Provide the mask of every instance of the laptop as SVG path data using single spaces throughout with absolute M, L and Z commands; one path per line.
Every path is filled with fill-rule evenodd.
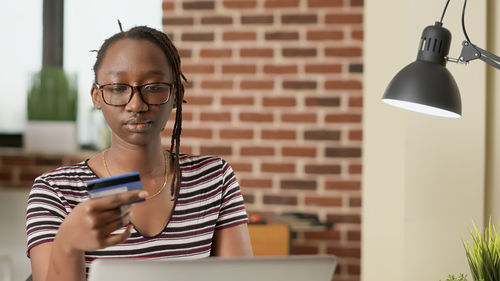
M 297 255 L 293 256 L 273 257 L 247 257 L 227 258 L 213 257 L 195 260 L 183 260 L 165 261 L 113 259 L 100 259 L 95 261 L 91 264 L 88 281 L 107 281 L 111 280 L 130 281 L 154 281 L 158 280 L 193 281 L 267 281 L 331 281 L 333 276 L 337 261 L 336 257 L 332 255 Z

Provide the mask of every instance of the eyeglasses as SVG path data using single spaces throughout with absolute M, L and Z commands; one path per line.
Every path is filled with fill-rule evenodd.
M 95 84 L 98 90 L 100 90 L 104 101 L 106 104 L 114 106 L 123 106 L 129 103 L 133 96 L 134 91 L 137 90 L 142 100 L 149 105 L 159 105 L 167 103 L 169 101 L 174 85 L 169 83 L 159 82 L 154 83 L 149 83 L 136 86 L 120 83 L 115 83 L 100 85 L 96 83 Z

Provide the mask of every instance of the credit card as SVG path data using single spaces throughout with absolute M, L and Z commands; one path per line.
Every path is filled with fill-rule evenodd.
M 86 181 L 87 189 L 89 193 L 90 198 L 101 198 L 107 196 L 118 194 L 124 192 L 143 189 L 143 188 L 138 171 L 129 173 L 116 176 L 109 177 Z M 133 203 L 144 201 L 144 199 L 140 199 L 140 200 L 132 202 Z

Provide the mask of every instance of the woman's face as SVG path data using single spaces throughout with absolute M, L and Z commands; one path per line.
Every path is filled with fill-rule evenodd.
M 109 46 L 97 72 L 97 84 L 101 85 L 113 83 L 122 83 L 136 86 L 156 82 L 164 82 L 174 84 L 174 79 L 172 70 L 162 49 L 150 41 L 138 39 L 122 39 Z M 113 140 L 120 141 L 135 145 L 145 145 L 154 140 L 159 140 L 161 132 L 169 118 L 175 101 L 175 88 L 167 104 L 158 105 L 148 105 L 141 98 L 136 89 L 129 103 L 123 106 L 114 106 L 106 104 L 102 99 L 101 91 L 93 87 L 91 94 L 93 102 L 97 109 L 102 109 L 105 118 L 112 131 Z

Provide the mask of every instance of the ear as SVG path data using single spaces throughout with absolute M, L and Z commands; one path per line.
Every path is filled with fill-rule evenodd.
M 99 91 L 95 85 L 93 84 L 90 91 L 91 96 L 92 100 L 93 103 L 96 109 L 100 110 L 102 107 L 102 102 L 100 94 L 99 96 Z

